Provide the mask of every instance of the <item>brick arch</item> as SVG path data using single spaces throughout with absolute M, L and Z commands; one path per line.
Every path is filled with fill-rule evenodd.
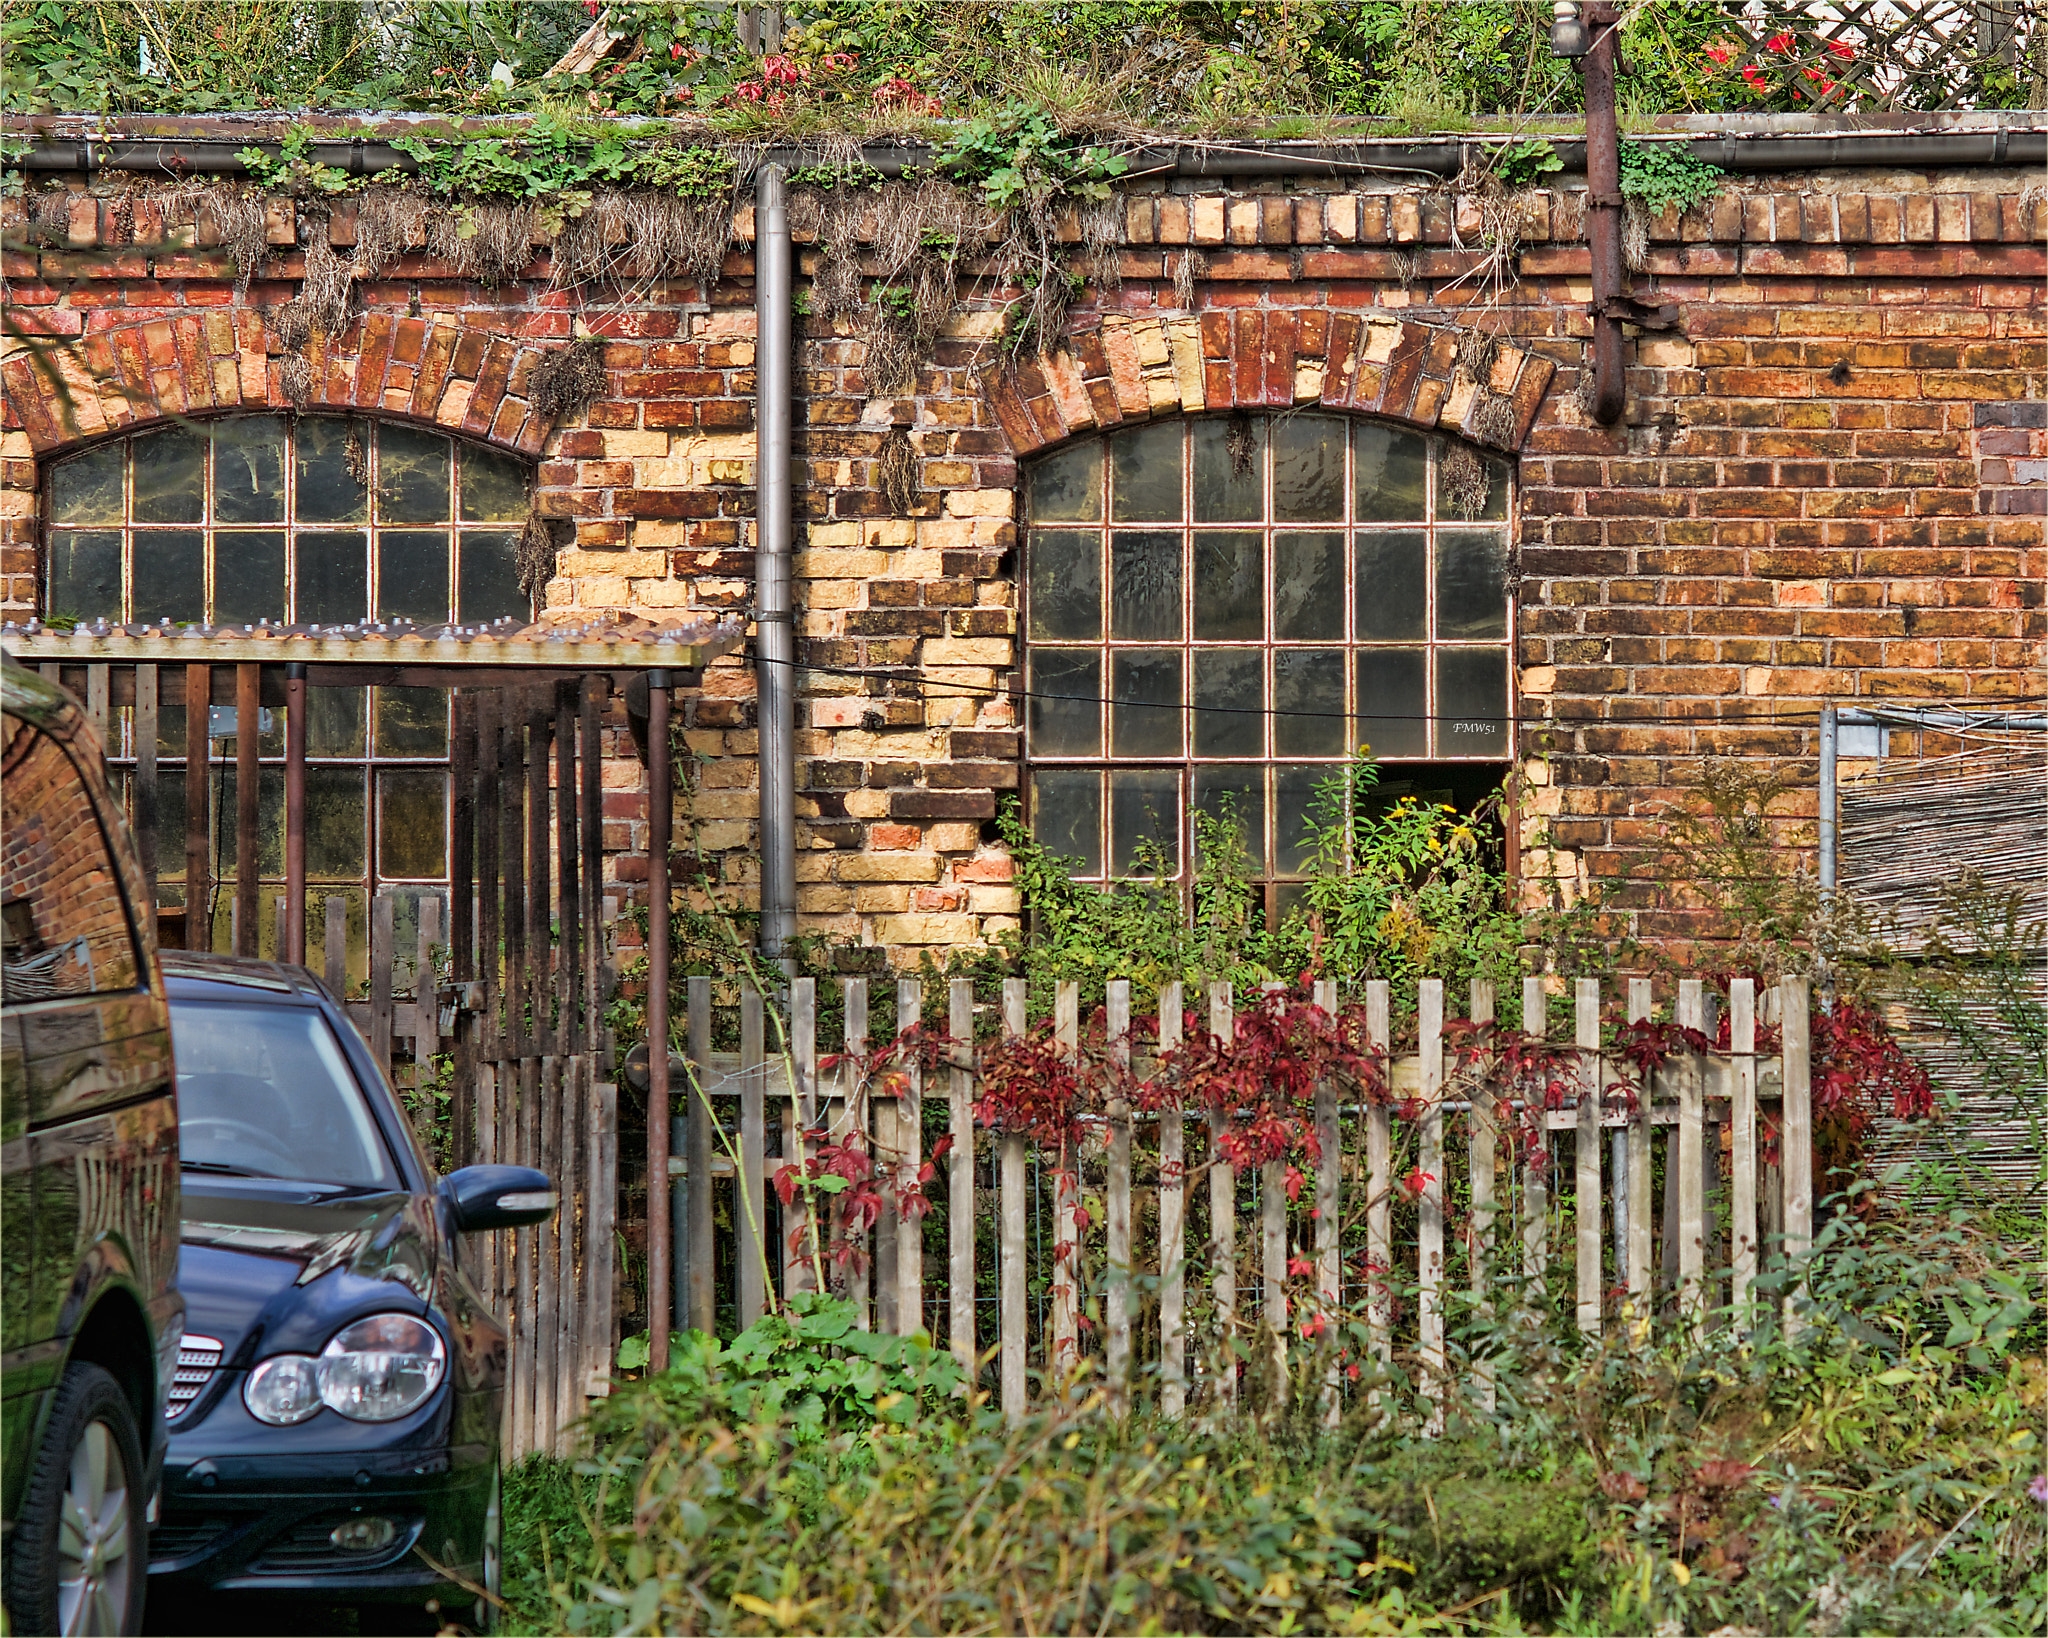
M 1549 358 L 1502 344 L 1484 383 L 1458 371 L 1459 329 L 1379 315 L 1309 310 L 1218 309 L 1182 316 L 1105 315 L 1097 327 L 1075 333 L 1050 359 L 1021 359 L 989 383 L 990 405 L 1020 459 L 1072 436 L 1179 413 L 1323 405 L 1443 431 L 1510 454 L 1519 452 L 1533 425 L 1556 368 Z
M 352 410 L 418 422 L 535 457 L 554 425 L 524 397 L 528 380 L 548 348 L 461 321 L 371 313 L 338 337 L 315 339 L 308 352 L 312 384 L 304 406 L 292 406 L 283 388 L 282 347 L 253 308 L 185 314 L 92 334 L 65 352 L 20 354 L 0 367 L 10 425 L 23 429 L 37 458 L 113 433 L 133 431 L 173 415 L 216 415 L 225 412 Z

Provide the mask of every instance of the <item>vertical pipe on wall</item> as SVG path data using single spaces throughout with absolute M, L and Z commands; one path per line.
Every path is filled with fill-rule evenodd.
M 1824 895 L 1832 893 L 1837 884 L 1837 793 L 1838 721 L 1836 707 L 1830 702 L 1823 704 L 1820 719 L 1819 764 L 1818 849 L 1819 884 Z
M 756 206 L 757 401 L 756 667 L 760 747 L 761 951 L 766 960 L 781 960 L 796 929 L 794 809 L 794 650 L 791 580 L 791 252 L 784 172 L 771 164 L 759 173 Z
M 648 1317 L 651 1371 L 662 1371 L 668 1362 L 671 1321 L 671 1228 L 667 1184 L 671 1143 L 669 1068 L 669 985 L 671 908 L 668 872 L 672 819 L 669 672 L 658 669 L 649 673 L 648 765 L 649 785 L 648 891 L 650 912 L 649 929 L 647 1164 Z

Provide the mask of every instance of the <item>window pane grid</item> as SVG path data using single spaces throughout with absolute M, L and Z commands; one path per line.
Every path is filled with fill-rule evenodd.
M 1187 842 L 1200 792 L 1238 784 L 1259 811 L 1248 846 L 1261 868 L 1287 875 L 1300 868 L 1303 795 L 1363 741 L 1384 761 L 1501 761 L 1508 755 L 1507 467 L 1481 456 L 1490 494 L 1476 519 L 1439 504 L 1448 439 L 1315 414 L 1257 418 L 1160 423 L 1061 451 L 1030 474 L 1025 589 L 1028 679 L 1027 740 L 1038 831 L 1073 838 L 1095 826 L 1087 874 L 1117 873 L 1116 773 L 1179 764 L 1180 835 Z M 1093 820 L 1049 812 L 1086 794 Z
M 48 613 L 135 623 L 335 624 L 402 617 L 423 624 L 531 617 L 531 601 L 517 589 L 516 537 L 526 506 L 527 467 L 517 459 L 404 424 L 337 417 L 254 416 L 152 432 L 99 446 L 51 468 L 46 490 L 49 549 L 43 603 Z M 447 876 L 447 697 L 441 690 L 317 689 L 308 726 L 308 882 L 370 893 L 386 881 L 434 884 Z M 256 865 L 266 881 L 281 879 L 284 708 L 275 707 L 260 738 L 266 847 Z M 169 834 L 180 828 L 187 753 L 183 708 L 159 708 L 159 806 Z M 209 762 L 212 816 L 223 878 L 233 880 L 233 766 Z M 135 751 L 132 709 L 120 708 L 113 728 L 115 777 L 128 789 Z M 160 875 L 181 896 L 182 848 L 160 848 Z

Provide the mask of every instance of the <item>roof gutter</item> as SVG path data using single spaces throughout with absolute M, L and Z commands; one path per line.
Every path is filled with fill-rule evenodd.
M 2048 130 L 2001 127 L 1991 131 L 1848 132 L 1819 135 L 1644 133 L 1629 140 L 1664 146 L 1685 145 L 1693 156 L 1740 175 L 1832 168 L 1952 168 L 2048 165 Z M 1313 144 L 1254 140 L 1147 144 L 1132 152 L 1129 175 L 1232 179 L 1331 175 L 1457 175 L 1470 148 L 1508 140 L 1499 134 Z M 247 174 L 240 152 L 249 146 L 274 151 L 276 143 L 244 138 L 38 137 L 25 153 L 6 162 L 29 171 L 83 173 L 107 170 L 160 173 L 167 177 Z M 360 177 L 389 171 L 418 172 L 418 162 L 383 141 L 354 138 L 312 143 L 307 158 Z M 886 143 L 863 147 L 861 161 L 886 177 L 931 165 L 934 149 L 922 144 Z M 1587 147 L 1581 139 L 1552 142 L 1568 171 L 1584 171 Z M 797 148 L 768 148 L 761 163 L 788 166 L 806 163 L 807 156 Z

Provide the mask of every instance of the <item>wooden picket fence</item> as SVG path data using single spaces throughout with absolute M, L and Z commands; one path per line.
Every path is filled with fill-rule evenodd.
M 952 1064 L 929 1090 L 911 1056 L 880 1082 L 862 1078 L 874 1024 L 868 980 L 844 979 L 840 1052 L 822 1059 L 815 980 L 790 985 L 784 1046 L 764 996 L 742 989 L 738 1054 L 711 1051 L 712 980 L 688 980 L 689 1093 L 676 1177 L 678 1323 L 728 1331 L 753 1323 L 777 1297 L 816 1283 L 802 1195 L 785 1206 L 774 1184 L 810 1132 L 833 1144 L 853 1137 L 876 1157 L 885 1210 L 831 1279 L 871 1327 L 940 1338 L 971 1372 L 989 1365 L 1005 1412 L 1023 1415 L 1034 1378 L 1056 1393 L 1084 1361 L 1116 1403 L 1129 1394 L 1134 1365 L 1153 1367 L 1163 1410 L 1175 1415 L 1199 1392 L 1226 1403 L 1237 1394 L 1237 1371 L 1216 1368 L 1218 1339 L 1283 1339 L 1318 1312 L 1363 1305 L 1378 1361 L 1412 1370 L 1427 1395 L 1451 1388 L 1446 1324 L 1454 1275 L 1477 1304 L 1521 1302 L 1568 1258 L 1577 1328 L 1598 1338 L 1619 1292 L 1632 1322 L 1743 1330 L 1757 1320 L 1752 1288 L 1765 1256 L 1802 1257 L 1813 1236 L 1807 984 L 1793 979 L 1765 993 L 1738 979 L 1727 995 L 1729 1050 L 1670 1056 L 1633 1107 L 1603 1094 L 1623 1078 L 1602 1052 L 1602 983 L 1580 978 L 1571 987 L 1577 1096 L 1544 1113 L 1536 1154 L 1502 1136 L 1525 1112 L 1485 1066 L 1458 1068 L 1441 981 L 1418 986 L 1414 1052 L 1394 1057 L 1390 986 L 1364 986 L 1367 1035 L 1386 1060 L 1397 1109 L 1375 1101 L 1345 1106 L 1332 1086 L 1314 1099 L 1321 1160 L 1291 1202 L 1281 1161 L 1238 1175 L 1201 1112 L 1146 1115 L 1113 1104 L 1084 1141 L 1078 1165 L 1043 1162 L 1019 1135 L 976 1131 L 973 985 L 955 980 L 946 998 Z M 1132 1033 L 1131 985 L 1108 984 L 1105 1011 L 1110 1050 L 1167 1051 L 1180 1040 L 1189 997 L 1175 984 L 1158 993 L 1154 1028 Z M 1719 997 L 1695 979 L 1677 984 L 1674 1023 L 1711 1037 Z M 953 1140 L 927 1190 L 931 1224 L 892 1208 L 942 1134 Z M 1233 1041 L 1240 998 L 1220 983 L 1205 994 L 1208 1029 Z M 1053 1038 L 1070 1053 L 1080 1040 L 1078 990 L 1058 990 Z M 893 1039 L 924 1017 L 922 985 L 896 983 Z M 1026 1031 L 1026 984 L 1007 980 L 999 1002 L 1002 1033 Z M 1524 981 L 1525 1037 L 1541 1038 L 1550 979 Z M 1495 1016 L 1492 986 L 1473 984 L 1466 1017 L 1483 1024 Z M 1627 1018 L 1652 1016 L 1650 982 L 1628 981 Z M 1777 1164 L 1765 1165 L 1761 1121 L 1766 1104 L 1779 1124 Z M 1397 1180 L 1397 1142 L 1413 1155 L 1412 1190 Z M 1758 1053 L 1759 1024 L 1776 1028 L 1780 1050 Z M 1337 988 L 1322 984 L 1313 999 L 1334 1014 Z M 1660 1159 L 1666 1198 L 1652 1199 Z M 1412 1293 L 1397 1315 L 1390 1290 Z M 1084 1220 L 1083 1193 L 1102 1202 Z

